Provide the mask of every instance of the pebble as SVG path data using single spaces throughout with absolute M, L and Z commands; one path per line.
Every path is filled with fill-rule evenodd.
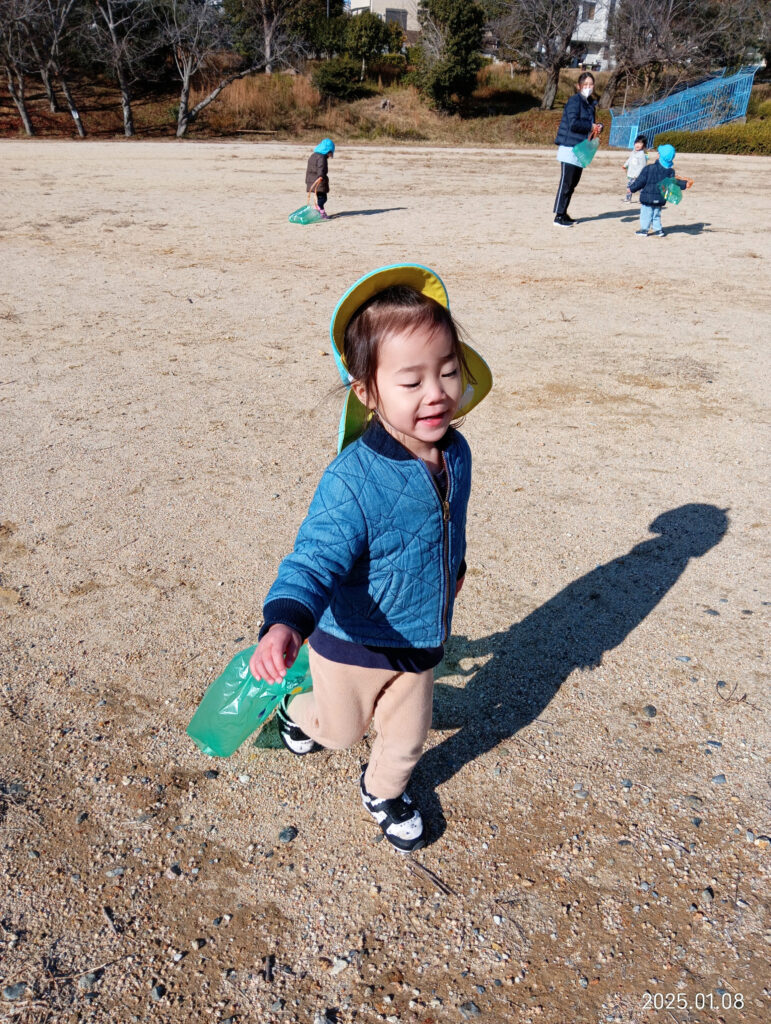
M 284 1008 L 285 1002 L 282 998 L 278 998 L 271 1006 L 271 1010 L 275 1012 L 280 1011 Z
M 713 784 L 718 785 L 722 785 L 726 784 L 726 776 L 721 773 L 714 776 L 711 780 Z
M 710 887 L 706 887 L 702 892 L 700 896 L 700 900 L 702 904 L 707 906 L 713 902 L 714 898 L 714 890 Z
M 587 988 L 589 984 L 589 983 L 588 979 L 584 976 L 579 977 L 579 983 L 582 988 Z
M 643 710 L 644 714 L 649 718 L 654 718 L 657 714 L 657 709 L 654 705 L 650 704 L 644 707 Z
M 206 945 L 206 938 L 197 938 L 191 941 L 192 950 L 196 951 L 199 950 Z
M 479 1016 L 481 1011 L 477 1005 L 472 1001 L 469 1001 L 460 1005 L 459 1010 L 462 1016 L 467 1019 L 473 1017 Z
M 247 774 L 242 774 L 238 776 L 238 781 L 243 784 L 245 784 L 249 782 L 251 777 Z
M 160 1001 L 166 993 L 166 989 L 164 985 L 159 983 L 153 986 L 150 993 L 151 999 L 156 1002 Z
M 692 659 L 688 656 L 677 656 L 676 659 L 677 660 L 684 663 L 689 663 Z
M 119 877 L 123 875 L 125 871 L 124 867 L 118 866 L 111 869 L 108 869 L 105 873 L 106 877 L 110 878 Z
M 85 990 L 91 989 L 97 980 L 97 975 L 90 972 L 80 976 L 77 981 L 78 988 Z
M 3 990 L 3 998 L 10 1001 L 14 1001 L 23 998 L 27 987 L 25 983 L 17 983 L 12 985 L 6 986 Z
M 288 826 L 279 832 L 279 840 L 284 843 L 290 843 L 297 837 L 298 831 L 296 827 L 292 826 Z
M 752 830 L 746 830 L 746 840 L 751 843 L 754 843 L 756 837 Z
M 218 777 L 219 771 L 215 769 L 209 769 L 204 772 L 204 777 L 208 779 L 214 779 Z
M 628 779 L 624 779 L 622 782 L 622 787 L 625 789 L 631 789 L 633 785 L 632 781 Z
M 79 813 L 76 817 L 76 824 L 79 825 L 83 823 L 88 817 L 88 812 L 83 811 Z

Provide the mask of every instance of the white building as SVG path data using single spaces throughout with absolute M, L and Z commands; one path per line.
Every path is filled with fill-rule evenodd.
M 576 54 L 575 64 L 594 68 L 596 70 L 607 70 L 612 64 L 607 32 L 609 20 L 616 6 L 616 0 L 582 0 L 579 23 L 573 38 L 573 49 Z
M 353 16 L 367 10 L 377 15 L 386 22 L 397 22 L 405 32 L 419 32 L 420 26 L 417 15 L 418 0 L 350 0 L 350 11 Z

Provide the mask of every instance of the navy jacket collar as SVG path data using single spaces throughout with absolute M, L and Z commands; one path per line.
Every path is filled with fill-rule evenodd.
M 389 433 L 377 419 L 373 419 L 361 437 L 361 442 L 377 454 L 399 461 L 405 461 L 417 458 L 410 452 Z M 452 442 L 455 431 L 450 427 L 436 446 L 441 450 L 445 450 Z

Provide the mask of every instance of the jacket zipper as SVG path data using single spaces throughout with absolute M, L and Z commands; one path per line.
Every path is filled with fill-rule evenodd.
M 442 530 L 443 536 L 442 540 L 444 573 L 446 581 L 446 588 L 442 611 L 442 643 L 446 642 L 448 634 L 448 625 L 447 621 L 450 599 L 449 546 L 450 496 L 451 480 L 444 453 L 441 453 L 443 467 L 447 483 L 447 498 L 442 497 L 438 484 L 430 470 L 426 467 L 441 507 L 442 515 Z

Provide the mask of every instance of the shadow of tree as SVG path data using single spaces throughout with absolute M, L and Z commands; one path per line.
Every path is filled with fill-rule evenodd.
M 570 583 L 567 587 L 508 629 L 474 641 L 453 637 L 447 653 L 450 658 L 490 657 L 481 668 L 471 670 L 465 688 L 436 684 L 434 728 L 459 730 L 425 753 L 415 769 L 411 789 L 421 804 L 432 833 L 431 842 L 444 832 L 445 822 L 435 788 L 538 717 L 573 670 L 599 667 L 604 653 L 619 646 L 675 584 L 692 558 L 701 557 L 721 541 L 729 526 L 727 511 L 708 504 L 687 504 L 660 514 L 649 526 L 655 536 Z M 436 670 L 439 678 L 445 663 Z

